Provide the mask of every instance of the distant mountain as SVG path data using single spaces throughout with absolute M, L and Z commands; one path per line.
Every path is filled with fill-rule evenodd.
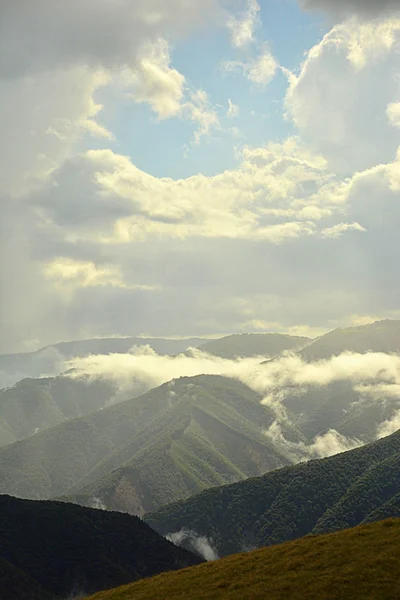
M 37 351 L 28 353 L 4 354 L 0 356 L 0 388 L 8 387 L 24 378 L 51 376 L 60 374 L 65 368 L 63 362 L 76 357 L 81 358 L 94 354 L 126 353 L 133 347 L 150 346 L 158 355 L 174 355 L 184 352 L 190 347 L 195 347 L 206 341 L 204 338 L 172 339 L 127 337 L 125 338 L 113 338 L 91 339 L 67 342 L 62 342 L 47 346 Z
M 230 485 L 207 490 L 188 499 L 171 504 L 145 516 L 145 520 L 162 535 L 171 534 L 186 529 L 195 531 L 197 535 L 208 537 L 219 556 L 283 542 L 310 534 L 321 534 L 355 526 L 361 523 L 382 516 L 398 516 L 400 508 L 400 431 L 390 436 L 360 448 L 325 459 L 316 460 L 277 470 L 266 475 Z
M 363 326 L 353 327 L 341 329 L 336 329 L 322 336 L 311 343 L 300 351 L 300 355 L 307 361 L 312 361 L 326 359 L 340 354 L 345 351 L 351 351 L 357 353 L 375 352 L 396 353 L 400 353 L 400 320 L 382 320 Z
M 181 568 L 201 563 L 200 558 L 175 546 L 160 536 L 138 518 L 125 514 L 101 511 L 59 502 L 38 502 L 13 498 L 9 496 L 0 496 L 0 556 L 39 584 L 46 592 L 62 597 L 86 594 L 130 582 L 162 572 Z M 14 595 L 15 600 L 21 597 Z
M 400 565 L 398 558 L 400 551 L 400 520 L 389 520 L 328 535 L 312 537 L 226 558 L 173 573 L 167 573 L 117 589 L 99 593 L 87 600 L 157 600 L 163 598 L 170 600 L 205 600 L 223 598 L 229 600 L 250 600 L 265 598 L 269 600 L 324 600 L 388 600 L 400 597 Z
M 290 463 L 289 459 L 262 432 L 262 428 L 270 425 L 275 417 L 271 408 L 261 404 L 261 396 L 238 381 L 218 376 L 203 376 L 182 378 L 161 386 L 141 396 L 79 419 L 72 420 L 0 449 L 0 492 L 25 497 L 40 499 L 64 496 L 84 504 L 96 504 L 137 514 L 141 514 L 172 500 L 185 497 L 208 487 L 240 480 Z M 304 439 L 298 431 L 288 428 L 287 435 L 298 441 Z
M 311 342 L 311 338 L 292 336 L 283 334 L 269 333 L 264 334 L 235 334 L 227 336 L 221 339 L 207 341 L 198 346 L 199 349 L 210 354 L 224 358 L 231 359 L 241 357 L 264 356 L 268 356 L 272 357 L 278 355 L 287 350 L 297 350 L 302 347 Z
M 59 424 L 69 419 L 82 416 L 101 409 L 110 402 L 117 392 L 117 386 L 105 380 L 86 377 L 76 379 L 66 376 L 58 376 L 53 378 L 33 379 L 24 379 L 13 386 L 0 391 L 0 446 L 19 440 Z

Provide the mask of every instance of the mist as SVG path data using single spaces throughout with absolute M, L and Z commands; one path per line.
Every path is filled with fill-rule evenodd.
M 218 555 L 212 546 L 210 540 L 205 536 L 200 536 L 195 532 L 191 530 L 182 529 L 178 532 L 168 534 L 164 537 L 176 545 L 181 546 L 187 549 L 195 552 L 208 561 L 218 560 Z

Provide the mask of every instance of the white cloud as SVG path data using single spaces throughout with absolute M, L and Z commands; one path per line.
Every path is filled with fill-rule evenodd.
M 244 68 L 248 78 L 251 82 L 259 85 L 264 86 L 271 82 L 275 75 L 278 67 L 278 63 L 267 47 L 265 47 L 257 58 L 253 62 L 246 66 Z
M 260 7 L 257 0 L 247 0 L 246 10 L 241 15 L 231 16 L 228 20 L 227 24 L 229 31 L 230 29 L 231 40 L 233 47 L 241 49 L 251 44 L 254 40 L 254 33 L 260 22 L 259 17 Z
M 205 536 L 199 536 L 196 532 L 189 530 L 182 529 L 178 532 L 170 533 L 164 537 L 179 546 L 184 542 L 192 547 L 193 551 L 197 553 L 207 561 L 218 560 L 218 555 L 212 546 L 212 542 Z
M 228 118 L 235 118 L 239 115 L 240 111 L 240 110 L 239 106 L 234 104 L 229 98 L 228 101 L 228 107 L 227 114 Z
M 398 66 L 398 51 L 400 39 L 400 20 L 392 18 L 384 21 L 361 23 L 354 19 L 334 27 L 308 54 L 299 76 L 291 80 L 286 99 L 287 110 L 305 142 L 309 142 L 316 152 L 324 156 L 333 170 L 347 174 L 353 173 L 393 159 L 400 141 L 398 132 L 387 119 L 387 107 L 398 99 L 400 81 L 395 76 Z
M 400 410 L 398 410 L 392 417 L 383 423 L 378 426 L 377 433 L 377 439 L 390 435 L 394 433 L 400 429 Z
M 325 434 L 321 434 L 315 437 L 313 441 L 309 444 L 302 442 L 293 442 L 285 438 L 281 425 L 276 420 L 264 433 L 274 444 L 294 462 L 299 462 L 311 459 L 328 457 L 362 446 L 362 441 L 344 436 L 334 429 L 328 430 Z
M 227 61 L 222 64 L 223 71 L 227 73 L 238 71 L 242 73 L 249 81 L 259 86 L 264 87 L 270 83 L 275 76 L 279 65 L 269 49 L 268 44 L 263 44 L 260 48 L 258 55 L 247 57 L 243 59 L 231 61 Z
M 328 238 L 335 239 L 339 237 L 345 233 L 349 231 L 361 232 L 365 232 L 367 230 L 358 223 L 354 222 L 355 223 L 340 223 L 331 227 L 323 229 L 321 232 L 322 237 Z
M 132 84 L 134 88 L 133 97 L 136 102 L 148 102 L 161 120 L 169 117 L 179 115 L 184 94 L 185 77 L 175 69 L 170 67 L 170 53 L 168 44 L 164 39 L 159 39 L 153 44 L 146 45 L 143 49 L 137 62 L 137 66 L 132 70 L 131 76 Z M 129 71 L 125 77 L 129 78 Z

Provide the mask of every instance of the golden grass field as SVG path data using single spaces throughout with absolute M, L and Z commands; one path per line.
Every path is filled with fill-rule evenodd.
M 182 570 L 163 574 L 112 590 L 104 591 L 96 594 L 89 600 L 212 600 L 216 599 L 245 600 L 400 600 L 400 519 L 391 519 L 323 536 L 310 536 L 291 542 L 229 557 Z

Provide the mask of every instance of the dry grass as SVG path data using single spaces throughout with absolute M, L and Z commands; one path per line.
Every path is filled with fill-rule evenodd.
M 164 574 L 113 590 L 98 593 L 90 600 L 211 600 L 215 599 L 234 600 L 301 600 L 400 600 L 400 518 L 381 522 L 327 535 L 315 537 L 311 536 L 287 543 L 244 554 L 240 554 L 179 571 Z

